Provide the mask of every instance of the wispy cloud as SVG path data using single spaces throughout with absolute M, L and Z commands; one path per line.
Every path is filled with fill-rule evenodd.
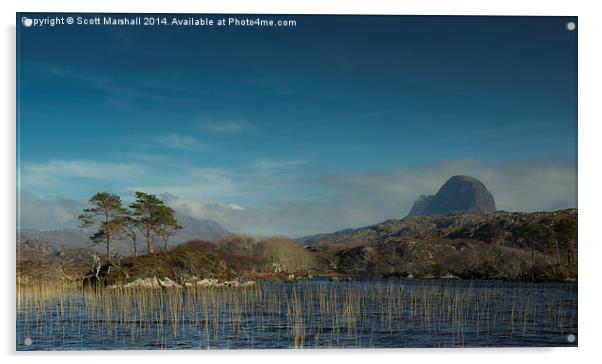
M 493 195 L 498 209 L 512 211 L 524 211 L 553 210 L 577 206 L 577 180 L 575 163 L 555 160 L 538 160 L 491 162 L 475 160 L 460 160 L 443 162 L 432 165 L 373 173 L 359 174 L 346 174 L 325 176 L 320 179 L 332 188 L 343 194 L 352 194 L 356 196 L 370 196 L 371 205 L 379 205 L 385 210 L 390 210 L 395 207 L 400 214 L 405 214 L 419 195 L 436 193 L 439 187 L 451 176 L 461 174 L 471 175 L 484 182 Z
M 250 167 L 255 168 L 266 171 L 280 171 L 286 169 L 293 169 L 307 164 L 307 161 L 303 160 L 284 160 L 270 159 L 264 158 L 255 161 L 249 164 Z
M 156 140 L 158 144 L 164 147 L 172 149 L 184 150 L 191 151 L 197 151 L 203 148 L 204 146 L 199 140 L 195 138 L 190 136 L 186 136 L 178 134 L 170 134 L 166 135 L 158 136 Z
M 103 92 L 109 97 L 159 100 L 165 102 L 166 100 L 173 101 L 185 101 L 194 99 L 199 96 L 199 92 L 194 89 L 185 88 L 175 85 L 171 82 L 160 79 L 150 79 L 146 78 L 141 80 L 131 77 L 119 77 L 107 74 L 103 75 L 99 75 L 97 70 L 88 70 L 67 68 L 60 66 L 50 66 L 49 73 L 54 76 L 59 78 L 71 80 L 79 83 L 83 86 Z M 120 103 L 124 103 L 122 99 Z
M 353 70 L 353 64 L 349 58 L 337 55 L 326 56 L 322 57 L 319 61 L 320 64 L 331 70 L 333 69 L 339 71 L 344 72 L 348 72 Z
M 138 180 L 135 184 L 126 185 L 126 190 L 132 192 L 141 190 L 158 194 L 167 193 L 182 196 L 213 198 L 224 198 L 239 197 L 244 194 L 243 182 L 235 171 L 222 168 L 202 168 L 190 166 L 175 166 L 173 165 L 162 169 L 158 166 L 154 171 L 152 178 Z
M 230 230 L 255 234 L 278 234 L 294 236 L 333 231 L 344 228 L 364 226 L 393 218 L 401 218 L 405 216 L 418 196 L 422 194 L 433 194 L 451 175 L 462 174 L 471 175 L 483 181 L 495 198 L 498 209 L 513 211 L 557 210 L 577 206 L 577 190 L 576 167 L 574 163 L 555 160 L 540 160 L 493 162 L 473 160 L 449 161 L 431 165 L 367 173 L 348 173 L 332 175 L 311 175 L 308 162 L 300 160 L 261 159 L 233 168 L 202 168 L 192 165 L 162 162 L 141 167 L 131 164 L 120 164 L 78 161 L 52 161 L 45 164 L 39 163 L 23 168 L 28 179 L 53 179 L 52 185 L 46 187 L 46 191 L 61 191 L 67 193 L 83 184 L 77 177 L 113 178 L 120 189 L 113 191 L 123 194 L 124 199 L 131 198 L 131 191 L 142 190 L 163 195 L 166 202 L 180 213 L 198 218 L 213 219 Z M 81 205 L 86 200 L 75 202 L 42 196 L 41 200 L 27 202 L 22 209 L 23 219 L 44 226 L 44 216 L 58 224 L 74 215 L 73 209 Z
M 121 185 L 128 182 L 148 178 L 150 172 L 146 166 L 136 163 L 107 162 L 83 160 L 52 160 L 41 162 L 30 162 L 20 161 L 19 170 L 19 189 L 36 193 L 42 196 L 56 195 L 67 196 L 86 194 L 92 191 L 96 192 L 100 190 L 110 190 L 117 193 L 122 192 Z
M 219 133 L 239 133 L 248 134 L 257 131 L 254 125 L 246 121 L 242 120 L 228 120 L 226 121 L 203 121 L 198 123 L 198 125 L 201 130 Z
M 188 135 L 184 135 L 176 133 L 167 133 L 165 134 L 134 134 L 126 136 L 122 136 L 115 138 L 115 141 L 119 143 L 127 146 L 133 149 L 141 150 L 164 149 L 181 150 L 186 151 L 197 152 L 205 149 L 206 147 L 204 143 L 196 137 Z
M 21 181 L 25 186 L 43 184 L 47 182 L 52 182 L 62 178 L 80 178 L 100 180 L 110 180 L 118 178 L 123 179 L 128 179 L 141 176 L 146 172 L 146 168 L 140 165 L 132 163 L 126 163 L 106 162 L 82 160 L 51 160 L 43 162 L 22 162 L 20 167 Z
M 235 197 L 244 199 L 250 197 L 256 200 L 279 193 L 283 193 L 283 189 L 294 188 L 304 176 L 302 172 L 305 162 L 296 160 L 261 159 L 227 167 L 202 166 L 176 157 L 156 156 L 152 154 L 134 154 L 119 157 L 129 162 L 110 162 L 87 160 L 52 160 L 40 162 L 21 161 L 20 167 L 21 187 L 45 195 L 82 192 L 89 191 L 95 188 L 111 188 L 118 192 L 128 192 L 143 190 L 155 193 L 170 193 L 181 196 L 221 199 Z M 171 137 L 160 141 L 174 148 L 198 149 L 202 147 L 196 140 L 179 137 Z

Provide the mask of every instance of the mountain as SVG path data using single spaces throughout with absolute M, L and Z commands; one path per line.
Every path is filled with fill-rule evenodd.
M 41 230 L 29 229 L 21 229 L 18 237 L 20 242 L 24 243 L 30 241 L 46 242 L 57 249 L 87 248 L 95 251 L 99 253 L 104 253 L 105 249 L 102 245 L 92 245 L 90 241 L 91 232 L 86 230 L 78 229 Z M 197 239 L 206 240 L 215 240 L 230 234 L 230 232 L 215 221 L 207 219 L 197 219 L 183 215 L 177 217 L 179 224 L 184 228 L 176 231 L 169 241 L 169 246 L 174 246 L 189 240 Z M 124 254 L 129 254 L 132 250 L 132 244 L 130 240 L 124 239 L 120 239 L 113 244 L 112 251 Z M 145 250 L 145 245 L 144 238 L 138 234 L 138 245 L 139 249 Z M 157 239 L 155 241 L 155 247 L 158 248 L 162 246 L 162 242 Z
M 494 199 L 492 195 L 481 181 L 471 176 L 457 175 L 448 179 L 435 195 L 421 196 L 417 200 L 408 214 L 408 217 L 424 215 L 442 215 L 466 212 L 495 212 L 496 208 Z
M 177 219 L 179 223 L 183 228 L 183 229 L 176 231 L 173 238 L 173 245 L 196 239 L 205 240 L 210 240 L 212 241 L 230 235 L 230 232 L 214 220 L 206 219 L 198 219 L 185 215 L 178 215 Z
M 434 198 L 434 195 L 421 195 L 415 202 L 407 216 L 409 217 L 422 215 L 424 211 Z

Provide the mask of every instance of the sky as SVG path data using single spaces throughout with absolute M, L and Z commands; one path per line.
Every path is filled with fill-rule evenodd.
M 129 202 L 134 191 L 141 190 L 158 194 L 179 213 L 215 220 L 230 230 L 260 235 L 278 234 L 294 237 L 366 225 L 406 215 L 419 194 L 433 194 L 452 175 L 469 174 L 483 181 L 495 197 L 497 208 L 510 211 L 535 211 L 577 207 L 577 32 L 566 29 L 567 17 L 262 16 L 267 19 L 296 19 L 296 27 L 134 27 L 88 26 L 18 27 L 17 46 L 18 159 L 21 227 L 44 229 L 76 227 L 78 212 L 95 191 L 113 191 Z M 62 14 L 25 14 L 31 17 L 66 16 Z

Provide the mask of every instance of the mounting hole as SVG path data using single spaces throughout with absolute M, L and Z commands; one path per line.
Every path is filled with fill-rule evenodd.
M 28 337 L 24 339 L 24 345 L 29 346 L 33 345 L 31 344 L 33 343 L 31 338 L 29 337 Z
M 23 26 L 27 27 L 31 27 L 31 26 L 33 23 L 32 19 L 25 17 L 24 17 L 21 19 Z
M 572 334 L 568 334 L 566 338 L 567 342 L 572 343 L 574 343 L 576 340 L 576 336 Z
M 566 23 L 566 29 L 569 31 L 574 31 L 576 28 L 576 24 L 573 22 L 570 22 Z

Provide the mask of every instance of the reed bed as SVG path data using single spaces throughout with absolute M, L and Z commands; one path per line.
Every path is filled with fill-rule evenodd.
M 336 282 L 262 283 L 251 289 L 203 289 L 197 288 L 175 289 L 95 289 L 46 284 L 22 285 L 17 288 L 17 345 L 19 350 L 38 349 L 163 349 L 266 348 L 418 347 L 497 346 L 553 346 L 569 344 L 564 340 L 567 334 L 577 335 L 577 286 L 573 284 L 551 284 L 426 280 L 422 281 L 394 280 Z M 22 344 L 29 338 L 32 345 Z

